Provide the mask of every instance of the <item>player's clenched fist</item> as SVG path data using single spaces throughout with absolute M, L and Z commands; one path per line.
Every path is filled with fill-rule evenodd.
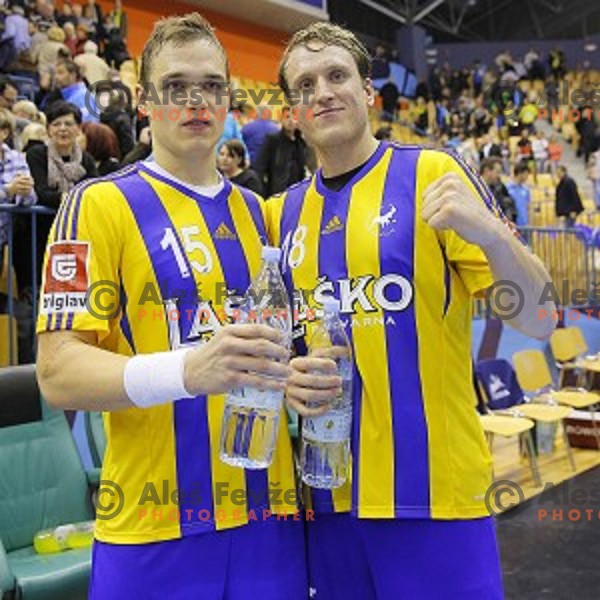
M 501 221 L 491 213 L 457 174 L 448 172 L 426 188 L 423 195 L 422 214 L 423 219 L 436 231 L 453 230 L 467 242 L 475 244 L 483 248 L 494 243 L 502 229 L 503 225 Z
M 252 387 L 264 390 L 273 389 L 283 389 L 290 370 L 287 364 L 289 357 L 289 350 L 282 344 L 284 336 L 276 329 L 262 324 L 234 324 L 222 328 L 213 336 L 209 342 L 192 350 L 186 354 L 184 364 L 184 386 L 189 393 L 194 395 L 227 393 L 231 388 Z

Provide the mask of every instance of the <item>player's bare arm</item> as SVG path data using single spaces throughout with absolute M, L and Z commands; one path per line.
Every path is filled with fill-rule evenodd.
M 465 241 L 479 246 L 486 256 L 495 281 L 508 280 L 523 291 L 524 299 L 522 310 L 513 318 L 507 322 L 526 335 L 540 339 L 548 339 L 554 328 L 552 314 L 555 307 L 551 299 L 539 305 L 544 287 L 551 279 L 547 271 L 539 259 L 515 237 L 509 228 L 497 218 L 475 197 L 473 193 L 457 174 L 449 173 L 442 176 L 425 190 L 423 199 L 422 218 L 436 231 L 453 230 Z M 498 313 L 503 313 L 499 306 Z
M 39 334 L 39 341 L 37 374 L 41 390 L 48 403 L 54 408 L 80 410 L 107 411 L 131 408 L 134 404 L 127 395 L 124 383 L 124 371 L 129 358 L 97 347 L 97 336 L 95 332 L 58 331 Z M 188 352 L 185 357 L 183 379 L 185 388 L 192 396 L 224 393 L 234 387 L 258 387 L 262 389 L 281 389 L 289 372 L 288 366 L 284 364 L 289 351 L 280 344 L 280 332 L 266 325 L 232 325 L 223 328 L 207 343 Z

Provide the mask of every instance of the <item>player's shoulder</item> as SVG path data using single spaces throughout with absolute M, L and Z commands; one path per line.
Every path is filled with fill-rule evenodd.
M 71 202 L 75 201 L 90 206 L 100 202 L 105 207 L 116 204 L 121 201 L 123 195 L 119 188 L 119 184 L 133 178 L 139 177 L 139 170 L 136 163 L 124 167 L 112 173 L 105 176 L 87 179 L 77 184 L 69 193 L 67 197 L 67 201 Z
M 281 205 L 289 198 L 290 201 L 301 201 L 306 192 L 313 183 L 317 175 L 315 173 L 312 177 L 308 177 L 297 183 L 293 184 L 283 191 L 269 196 L 266 201 L 268 205 Z
M 246 201 L 246 202 L 257 203 L 261 205 L 265 202 L 265 198 L 261 195 L 245 186 L 229 181 L 233 190 L 237 191 Z

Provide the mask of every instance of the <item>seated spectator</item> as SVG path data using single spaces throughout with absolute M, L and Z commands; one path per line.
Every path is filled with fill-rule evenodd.
M 427 104 L 423 97 L 418 97 L 416 101 L 416 105 L 412 112 L 411 119 L 413 123 L 416 133 L 421 136 L 426 136 L 429 131 L 429 116 Z
M 279 126 L 272 119 L 272 112 L 268 105 L 263 105 L 256 108 L 256 119 L 244 125 L 241 131 L 242 137 L 248 151 L 251 166 L 256 163 L 261 148 L 267 136 L 279 132 Z
M 82 124 L 83 139 L 81 145 L 82 149 L 86 151 L 95 159 L 99 176 L 104 176 L 117 170 L 120 169 L 118 140 L 113 130 L 107 125 L 89 122 Z
M 46 122 L 44 113 L 40 112 L 35 104 L 28 100 L 19 100 L 13 105 L 12 110 L 13 115 L 18 119 L 21 119 L 36 123 L 41 123 L 45 125 Z
M 456 152 L 469 164 L 476 170 L 478 170 L 480 162 L 479 156 L 474 139 L 467 137 L 463 132 L 459 136 L 459 142 L 456 146 Z
M 66 101 L 78 107 L 81 112 L 83 121 L 99 121 L 98 111 L 93 98 L 89 93 L 85 84 L 81 79 L 81 74 L 79 66 L 73 60 L 62 60 L 57 63 L 54 79 L 55 84 L 60 91 L 62 98 Z
M 10 111 L 12 110 L 13 106 L 17 100 L 18 94 L 18 90 L 16 84 L 9 78 L 1 74 L 0 79 L 0 108 Z
M 525 184 L 530 173 L 529 168 L 525 165 L 516 165 L 514 172 L 514 181 L 509 183 L 507 186 L 508 191 L 514 202 L 516 210 L 516 226 L 527 226 L 529 223 L 529 207 L 531 199 L 531 193 L 529 187 Z
M 63 28 L 66 23 L 71 23 L 75 28 L 77 25 L 77 18 L 73 14 L 72 7 L 69 2 L 63 2 L 62 10 L 56 14 L 56 21 L 59 26 Z
M 65 33 L 60 27 L 52 26 L 47 33 L 47 40 L 41 43 L 37 49 L 37 53 L 34 57 L 37 63 L 38 74 L 40 75 L 40 85 L 42 82 L 42 76 L 53 76 L 55 66 L 59 58 L 61 51 L 69 54 L 69 49 L 64 45 L 65 37 Z
M 488 133 L 493 123 L 493 120 L 491 115 L 485 107 L 483 103 L 483 96 L 480 95 L 475 98 L 475 105 L 469 116 L 469 129 L 475 137 L 480 137 Z
M 11 138 L 13 134 L 14 120 L 11 114 L 0 108 L 0 204 L 33 205 L 36 201 L 36 196 L 33 186 L 34 182 L 31 176 L 28 165 L 23 154 L 10 148 L 6 143 L 7 139 Z M 7 240 L 8 221 L 10 217 L 7 213 L 0 212 L 0 259 L 2 255 L 2 250 Z
M 63 27 L 63 31 L 65 32 L 65 39 L 64 43 L 70 51 L 71 56 L 75 56 L 77 52 L 77 44 L 78 42 L 74 23 L 70 22 L 65 23 Z
M 74 61 L 80 68 L 83 77 L 87 82 L 89 86 L 93 86 L 100 81 L 104 81 L 108 79 L 110 69 L 108 65 L 103 59 L 98 56 L 98 45 L 88 39 L 83 46 L 83 53 L 75 56 Z
M 138 141 L 130 152 L 126 154 L 121 162 L 121 166 L 125 166 L 147 158 L 152 152 L 152 143 L 150 127 L 147 125 L 141 129 L 138 137 Z
M 60 101 L 52 104 L 46 112 L 49 141 L 48 145 L 35 145 L 27 151 L 26 158 L 32 175 L 39 204 L 57 209 L 64 194 L 68 193 L 76 184 L 84 179 L 98 176 L 96 165 L 92 156 L 86 152 L 82 151 L 77 141 L 82 121 L 81 111 L 71 103 Z M 53 220 L 52 216 L 39 215 L 37 229 L 38 267 L 37 280 L 40 281 L 45 245 Z M 30 246 L 26 245 L 22 250 L 29 253 Z
M 23 130 L 20 136 L 20 145 L 22 153 L 27 153 L 28 150 L 35 145 L 45 145 L 48 141 L 48 133 L 45 125 L 40 123 L 29 123 Z
M 557 135 L 551 135 L 548 144 L 548 159 L 550 162 L 550 172 L 552 173 L 552 177 L 556 177 L 556 173 L 559 164 L 562 158 L 562 146 L 558 139 Z
M 132 107 L 132 99 L 131 90 L 122 81 L 110 81 L 97 85 L 96 90 L 98 100 L 97 103 L 101 110 L 100 117 L 100 122 L 111 127 L 116 134 L 119 146 L 120 157 L 127 155 L 134 147 Z
M 509 176 L 510 172 L 510 163 L 511 153 L 509 139 L 509 135 L 508 128 L 504 127 L 499 130 L 499 137 L 498 144 L 500 147 L 501 152 L 502 168 L 504 174 Z
M 392 127 L 388 125 L 388 126 L 379 127 L 374 136 L 377 140 L 392 141 Z
M 548 141 L 546 140 L 544 132 L 540 130 L 535 135 L 532 141 L 532 148 L 533 158 L 535 162 L 536 173 L 543 173 L 547 171 L 548 155 Z
M 24 11 L 23 7 L 13 4 L 11 11 L 6 17 L 4 23 L 4 29 L 0 46 L 0 68 L 7 70 L 20 54 L 29 50 L 31 43 L 31 39 L 29 33 L 29 24 L 24 15 Z
M 34 103 L 27 100 L 20 100 L 14 104 L 12 111 L 16 121 L 14 144 L 14 148 L 21 151 L 25 151 L 20 144 L 20 137 L 25 127 L 32 123 L 38 123 L 45 127 L 45 115 L 39 111 Z
M 375 54 L 372 61 L 372 73 L 371 75 L 373 80 L 383 79 L 389 77 L 390 73 L 390 68 L 386 53 L 385 47 L 381 44 L 377 44 L 375 48 Z
M 529 163 L 533 158 L 533 150 L 528 128 L 522 131 L 521 137 L 517 143 L 517 153 L 515 158 L 515 162 L 522 162 Z
M 498 204 L 508 219 L 513 222 L 516 222 L 517 216 L 517 211 L 515 203 L 508 191 L 506 187 L 501 180 L 501 161 L 495 157 L 490 159 L 486 159 L 481 163 L 480 172 L 481 177 L 488 187 L 494 196 Z
M 76 28 L 76 36 L 77 40 L 75 56 L 83 53 L 85 44 L 89 38 L 89 33 L 86 24 L 79 24 Z
M 263 190 L 259 177 L 253 169 L 246 166 L 245 149 L 244 145 L 238 140 L 229 140 L 220 147 L 217 161 L 218 167 L 222 174 L 235 184 L 245 187 L 262 196 Z
M 398 104 L 400 96 L 400 92 L 391 77 L 379 90 L 379 95 L 381 96 L 383 109 L 381 119 L 385 121 L 394 121 L 396 118 L 398 110 Z
M 462 134 L 464 134 L 464 124 L 459 113 L 455 112 L 451 114 L 450 123 L 448 127 L 448 134 L 450 139 L 457 138 Z
M 502 157 L 502 150 L 499 144 L 492 140 L 492 136 L 488 134 L 481 136 L 479 148 L 479 155 L 481 161 L 488 158 L 497 157 Z

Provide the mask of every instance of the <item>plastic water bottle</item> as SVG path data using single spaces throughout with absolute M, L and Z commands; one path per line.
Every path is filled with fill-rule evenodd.
M 331 489 L 339 487 L 345 483 L 348 477 L 350 454 L 350 440 L 352 417 L 352 352 L 350 343 L 339 317 L 340 305 L 338 300 L 327 298 L 323 304 L 324 316 L 320 324 L 316 326 L 309 344 L 309 356 L 332 358 L 337 363 L 338 373 L 342 379 L 342 392 L 333 402 L 329 411 L 320 416 L 310 418 L 304 417 L 302 423 L 301 466 L 302 478 L 305 483 L 314 488 Z
M 226 399 L 221 435 L 220 456 L 221 460 L 228 464 L 249 469 L 265 469 L 271 464 L 277 438 L 284 390 L 262 390 L 246 387 L 230 391 Z M 264 323 L 281 330 L 284 334 L 284 344 L 289 347 L 291 340 L 291 313 L 288 295 L 279 268 L 280 248 L 264 247 L 262 253 L 262 263 L 261 270 L 248 289 L 238 322 Z
M 43 530 L 35 534 L 33 543 L 35 551 L 40 554 L 47 554 L 58 553 L 64 550 L 89 547 L 92 545 L 94 533 L 94 521 L 87 521 L 78 523 L 62 525 L 52 529 Z

